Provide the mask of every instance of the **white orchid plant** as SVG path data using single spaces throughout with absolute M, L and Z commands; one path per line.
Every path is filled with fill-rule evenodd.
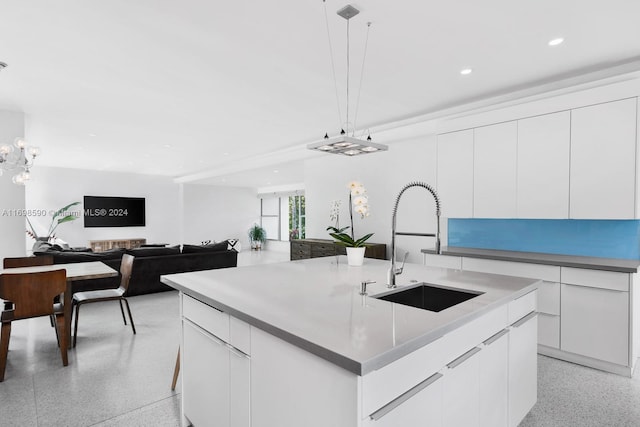
M 329 234 L 335 239 L 337 244 L 347 247 L 363 247 L 365 243 L 374 233 L 370 233 L 358 239 L 355 238 L 353 222 L 353 213 L 354 211 L 361 216 L 362 219 L 369 216 L 369 211 L 368 198 L 365 187 L 362 183 L 355 181 L 349 182 L 349 204 L 350 226 L 339 228 L 339 221 L 340 201 L 333 201 L 331 206 L 330 219 L 336 221 L 336 225 L 328 227 Z M 345 232 L 350 229 L 350 233 Z

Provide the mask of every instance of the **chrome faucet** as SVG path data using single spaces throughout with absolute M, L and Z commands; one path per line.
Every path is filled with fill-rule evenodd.
M 403 187 L 396 199 L 392 216 L 392 229 L 391 252 L 391 266 L 388 272 L 388 279 L 387 288 L 396 288 L 396 276 L 402 274 L 404 266 L 408 253 L 405 253 L 401 268 L 396 268 L 396 250 L 395 243 L 396 235 L 430 237 L 436 237 L 435 250 L 437 254 L 441 254 L 440 239 L 440 200 L 435 190 L 429 185 L 423 182 L 411 182 Z M 396 227 L 397 211 L 399 202 L 404 192 L 411 187 L 422 187 L 429 191 L 435 200 L 436 208 L 437 230 L 435 234 L 429 233 L 396 232 Z

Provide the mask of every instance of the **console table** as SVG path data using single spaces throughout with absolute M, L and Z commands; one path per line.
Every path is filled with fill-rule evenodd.
M 340 255 L 346 255 L 346 248 L 336 244 L 333 240 L 315 239 L 296 239 L 290 241 L 290 260 L 294 260 Z M 365 257 L 369 258 L 386 259 L 386 244 L 373 243 L 365 244 Z
M 146 243 L 146 239 L 142 238 L 137 238 L 133 239 L 124 239 L 102 240 L 92 240 L 89 242 L 91 249 L 95 252 L 101 252 L 117 248 L 132 249 L 137 248 Z

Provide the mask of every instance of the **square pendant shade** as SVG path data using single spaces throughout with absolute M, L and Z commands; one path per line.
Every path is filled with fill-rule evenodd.
M 373 142 L 351 137 L 341 135 L 339 136 L 327 139 L 321 142 L 313 143 L 307 145 L 307 148 L 311 150 L 344 155 L 349 156 L 353 156 L 381 151 L 387 151 L 388 149 L 387 145 L 373 143 Z

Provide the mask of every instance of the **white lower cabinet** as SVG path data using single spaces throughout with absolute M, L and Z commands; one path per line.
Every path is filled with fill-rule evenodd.
M 546 346 L 551 348 L 558 349 L 560 348 L 560 316 L 540 312 L 538 319 L 538 344 Z
M 245 351 L 249 351 L 250 331 L 249 325 L 195 299 L 187 296 L 183 296 L 183 337 L 181 358 L 182 362 L 182 397 L 184 422 L 188 422 L 197 427 L 205 426 L 228 427 L 251 427 L 251 363 L 250 356 L 230 343 L 240 346 Z
M 463 355 L 448 364 L 444 374 L 443 383 L 443 422 L 444 426 L 459 426 L 472 427 L 479 426 L 480 402 L 479 369 L 479 364 L 480 358 L 478 353 L 482 351 L 477 347 L 470 350 Z
M 537 400 L 537 351 L 536 347 L 537 331 L 537 313 L 533 312 L 512 324 L 510 328 L 509 337 L 508 377 L 509 402 L 508 407 L 509 427 L 516 427 L 531 409 Z
M 250 358 L 246 355 L 234 349 L 230 349 L 230 416 L 230 426 L 235 427 L 251 427 L 251 402 L 250 398 L 251 376 Z
M 183 347 L 182 351 L 183 381 L 183 405 L 184 416 L 195 426 L 230 426 L 229 413 L 230 398 L 229 387 L 229 351 L 224 342 L 187 321 L 183 322 Z
M 482 350 L 479 354 L 479 393 L 480 427 L 506 427 L 508 420 L 508 371 L 509 343 L 508 330 L 505 329 L 484 342 L 484 346 Z
M 561 350 L 621 365 L 626 366 L 629 362 L 629 292 L 624 291 L 566 284 L 562 283 L 562 290 Z

